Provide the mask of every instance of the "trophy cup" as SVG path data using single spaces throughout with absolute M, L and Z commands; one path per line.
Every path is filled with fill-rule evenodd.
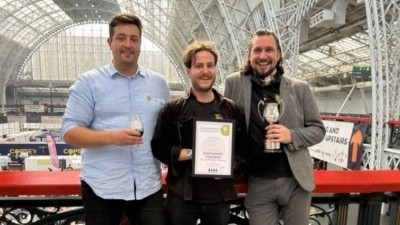
M 263 113 L 263 118 L 270 124 L 272 124 L 278 122 L 280 118 L 280 114 L 278 108 L 279 104 L 277 103 L 266 103 Z M 271 142 L 271 140 L 267 138 L 264 143 L 265 143 L 264 150 L 265 153 L 269 153 L 280 152 L 280 143 L 278 142 Z

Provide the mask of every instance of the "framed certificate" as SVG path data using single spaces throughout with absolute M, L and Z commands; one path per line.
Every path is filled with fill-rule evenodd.
M 221 178 L 226 177 L 233 177 L 233 166 L 234 148 L 235 126 L 236 121 L 232 120 L 204 119 L 196 118 L 194 119 L 193 134 L 193 151 L 192 160 L 193 176 L 202 177 L 217 177 Z

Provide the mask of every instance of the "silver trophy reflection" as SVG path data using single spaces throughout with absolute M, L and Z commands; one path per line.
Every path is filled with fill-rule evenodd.
M 279 108 L 278 110 L 279 104 L 277 103 L 266 103 L 263 114 L 263 118 L 270 124 L 271 124 L 275 123 L 279 121 L 280 117 Z M 263 142 L 265 143 L 264 148 L 264 152 L 269 153 L 277 152 L 280 151 L 280 143 L 278 142 L 273 142 L 269 139 L 268 138 Z
M 265 106 L 264 113 L 263 115 L 265 120 L 270 124 L 272 124 L 278 122 L 279 118 L 279 116 L 278 103 L 274 103 L 276 102 L 272 103 L 267 103 Z M 270 152 L 274 150 L 282 148 L 279 142 L 271 142 L 271 140 L 267 138 L 264 142 L 264 152 Z

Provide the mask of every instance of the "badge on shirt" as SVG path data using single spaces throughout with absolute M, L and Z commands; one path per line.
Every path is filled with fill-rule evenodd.
M 223 119 L 223 118 L 222 114 L 219 113 L 215 113 L 214 116 L 215 119 Z
M 275 95 L 275 102 L 280 103 L 281 101 L 280 95 L 276 94 Z

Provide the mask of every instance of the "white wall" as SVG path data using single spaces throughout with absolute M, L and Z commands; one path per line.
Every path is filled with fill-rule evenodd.
M 342 109 L 341 114 L 368 114 L 372 113 L 372 107 L 371 90 L 364 91 L 365 95 L 365 99 L 362 97 L 360 89 L 355 89 L 349 98 L 345 101 L 349 93 L 344 91 L 337 91 L 314 93 L 319 109 L 319 111 L 325 113 L 338 113 L 344 102 L 345 103 Z

